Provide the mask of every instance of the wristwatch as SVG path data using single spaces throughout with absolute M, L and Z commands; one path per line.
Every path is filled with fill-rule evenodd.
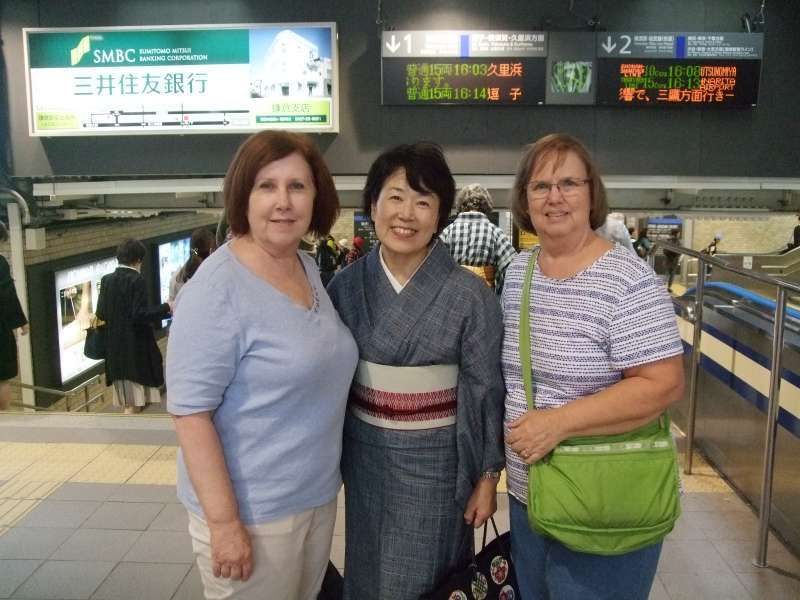
M 481 474 L 480 479 L 486 479 L 499 480 L 500 476 L 500 471 L 491 470 L 487 470 Z

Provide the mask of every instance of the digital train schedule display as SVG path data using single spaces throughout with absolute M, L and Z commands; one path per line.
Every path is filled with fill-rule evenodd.
M 598 87 L 597 104 L 616 106 L 730 108 L 747 108 L 755 106 L 757 102 L 760 67 L 760 60 L 682 59 L 644 59 L 638 58 L 618 59 L 599 59 Z
M 545 80 L 546 60 L 541 58 L 520 57 L 466 58 L 441 58 L 392 58 L 383 60 L 383 103 L 389 105 L 438 105 L 449 104 L 472 105 L 542 105 L 545 99 Z

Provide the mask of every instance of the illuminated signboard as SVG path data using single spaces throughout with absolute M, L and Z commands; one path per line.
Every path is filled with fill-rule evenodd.
M 357 209 L 354 212 L 354 235 L 360 237 L 364 240 L 364 245 L 362 249 L 364 253 L 368 252 L 377 244 L 378 240 L 373 226 L 370 217 L 361 210 Z
M 245 133 L 266 129 L 290 129 L 320 132 L 338 132 L 338 60 L 335 23 L 293 24 L 91 28 L 73 29 L 24 29 L 30 135 L 57 136 L 171 133 Z
M 520 31 L 392 31 L 383 33 L 382 46 L 382 103 L 386 105 L 438 105 L 455 104 L 478 105 L 544 105 L 547 33 L 542 32 Z
M 745 108 L 755 106 L 757 102 L 763 40 L 763 34 L 711 33 L 640 33 L 600 33 L 597 40 L 598 68 L 597 104 L 614 106 L 685 107 L 689 106 L 710 108 L 721 107 Z
M 387 31 L 382 33 L 382 101 L 384 105 L 426 106 L 450 104 L 492 106 L 578 105 L 721 108 L 726 107 L 749 108 L 757 103 L 764 34 L 726 33 L 523 31 Z
M 83 352 L 87 328 L 96 309 L 99 295 L 101 278 L 106 274 L 113 272 L 117 267 L 117 258 L 111 257 L 55 272 L 55 293 L 60 368 L 62 384 L 89 369 L 100 362 L 85 356 Z

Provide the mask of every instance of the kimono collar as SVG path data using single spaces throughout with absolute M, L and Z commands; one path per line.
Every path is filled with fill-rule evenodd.
M 454 270 L 459 268 L 443 243 L 435 243 L 411 280 L 410 278 L 399 294 L 394 290 L 380 262 L 379 246 L 375 246 L 363 261 L 360 271 L 360 280 L 353 291 L 360 295 L 360 309 L 367 312 L 363 331 L 357 335 L 362 359 L 381 364 L 402 364 L 411 358 L 416 349 L 400 342 L 409 337 L 430 306 L 439 296 L 443 287 L 447 285 Z
M 391 272 L 382 255 L 382 245 L 379 244 L 378 249 L 378 253 L 381 265 L 389 281 L 396 293 L 400 293 L 403 289 L 413 278 L 427 260 L 430 255 L 433 251 L 433 248 L 440 242 L 437 238 L 430 247 L 424 259 L 420 263 L 408 279 L 405 284 L 401 284 Z
M 403 287 L 402 294 L 417 296 L 421 293 L 425 295 L 441 288 L 453 269 L 457 267 L 446 246 L 438 241 L 431 248 L 427 257 L 422 262 L 413 276 Z M 380 251 L 380 244 L 377 244 L 365 258 L 364 284 L 371 289 L 371 292 L 379 296 L 394 297 L 400 295 L 395 290 L 381 264 Z

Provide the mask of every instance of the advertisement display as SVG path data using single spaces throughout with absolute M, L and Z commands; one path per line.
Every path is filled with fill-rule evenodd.
M 103 276 L 114 271 L 117 266 L 117 259 L 113 257 L 54 272 L 57 310 L 57 325 L 61 380 L 62 384 L 87 370 L 101 361 L 86 358 L 83 352 L 86 330 L 96 309 L 100 288 L 100 282 Z
M 190 237 L 186 237 L 159 244 L 157 248 L 158 271 L 159 277 L 159 301 L 164 304 L 169 298 L 169 289 L 172 276 L 177 271 L 185 264 L 189 257 L 190 253 Z M 164 320 L 161 327 L 166 327 L 170 320 Z
M 173 133 L 247 133 L 265 129 L 292 129 L 317 132 L 338 132 L 338 61 L 335 23 L 303 23 L 297 24 L 213 25 L 63 29 L 23 29 L 24 35 L 30 135 L 39 136 L 62 136 Z

